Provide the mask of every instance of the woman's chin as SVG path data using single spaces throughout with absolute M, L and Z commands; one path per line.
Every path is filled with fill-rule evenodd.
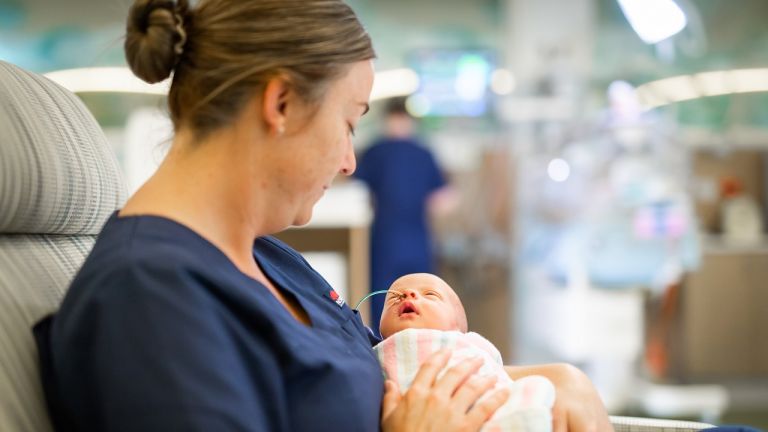
M 293 226 L 302 226 L 307 224 L 310 222 L 312 215 L 312 210 L 310 209 L 309 211 L 303 212 L 297 215 L 294 219 Z

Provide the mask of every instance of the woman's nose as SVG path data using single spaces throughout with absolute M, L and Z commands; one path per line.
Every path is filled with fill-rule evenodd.
M 340 170 L 341 173 L 348 176 L 352 175 L 356 169 L 356 159 L 353 147 L 350 142 L 350 146 L 349 150 L 345 156 Z

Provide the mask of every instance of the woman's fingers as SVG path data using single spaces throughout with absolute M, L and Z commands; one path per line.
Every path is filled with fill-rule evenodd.
M 393 412 L 400 402 L 402 396 L 397 385 L 394 381 L 390 380 L 385 380 L 385 392 L 383 397 L 382 406 L 382 419 L 386 419 Z
M 408 391 L 401 395 L 395 383 L 389 380 L 385 383 L 385 391 L 382 407 L 382 429 L 386 431 L 468 431 L 479 430 L 483 424 L 510 397 L 507 389 L 494 392 L 483 398 L 493 386 L 497 380 L 472 375 L 482 366 L 482 359 L 467 359 L 450 368 L 438 379 L 438 375 L 448 364 L 451 354 L 450 350 L 441 350 L 429 358 L 419 369 Z
M 510 395 L 510 390 L 506 387 L 493 392 L 486 398 L 474 405 L 467 414 L 466 420 L 466 424 L 469 430 L 479 430 L 483 423 L 489 419 L 496 411 L 500 407 L 506 402 Z
M 435 391 L 445 394 L 450 399 L 458 389 L 466 387 L 466 382 L 470 376 L 476 372 L 482 365 L 482 359 L 479 357 L 463 360 L 449 369 L 436 383 L 434 387 Z
M 478 399 L 494 386 L 497 381 L 496 377 L 481 377 L 476 375 L 469 378 L 456 391 L 453 399 L 456 405 L 456 409 L 462 413 L 466 413 L 478 400 Z
M 422 365 L 415 376 L 408 393 L 426 393 L 431 392 L 433 386 L 439 373 L 447 364 L 450 358 L 451 352 L 446 349 L 442 349 L 429 357 Z M 416 392 L 412 392 L 415 388 Z

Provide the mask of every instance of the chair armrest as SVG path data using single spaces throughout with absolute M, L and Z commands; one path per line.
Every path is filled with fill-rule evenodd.
M 610 420 L 614 428 L 615 432 L 694 432 L 715 426 L 709 424 L 696 422 L 647 418 L 626 417 L 618 416 L 610 416 Z

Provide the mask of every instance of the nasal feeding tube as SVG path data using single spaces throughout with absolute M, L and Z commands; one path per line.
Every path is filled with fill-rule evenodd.
M 378 294 L 385 294 L 391 291 L 392 292 L 397 293 L 399 300 L 405 299 L 406 295 L 406 294 L 399 291 L 391 290 L 379 290 L 370 293 L 361 299 L 355 307 L 354 310 L 358 310 L 360 305 L 366 300 L 371 297 Z

